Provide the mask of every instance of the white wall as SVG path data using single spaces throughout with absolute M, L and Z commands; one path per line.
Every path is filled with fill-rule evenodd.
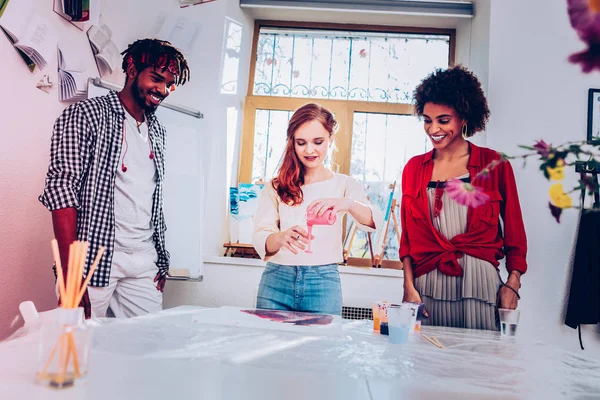
M 519 154 L 518 144 L 531 145 L 534 140 L 543 138 L 550 143 L 559 144 L 571 140 L 584 140 L 586 136 L 587 112 L 587 89 L 598 86 L 598 72 L 587 75 L 580 73 L 580 68 L 567 62 L 568 55 L 584 48 L 569 24 L 565 1 L 529 0 L 503 0 L 492 2 L 491 17 L 489 67 L 489 101 L 492 115 L 488 129 L 488 146 L 510 154 Z M 558 225 L 548 211 L 548 183 L 538 169 L 536 164 L 532 159 L 525 168 L 518 161 L 514 164 L 528 237 L 529 251 L 528 255 L 529 271 L 523 278 L 522 299 L 519 305 L 522 311 L 520 327 L 521 333 L 551 341 L 570 349 L 579 350 L 576 331 L 565 326 L 561 313 L 570 256 L 576 228 L 577 215 L 575 211 L 565 211 Z M 584 353 L 600 358 L 600 337 L 595 326 L 583 326 Z M 575 178 L 572 173 L 566 180 L 575 186 Z

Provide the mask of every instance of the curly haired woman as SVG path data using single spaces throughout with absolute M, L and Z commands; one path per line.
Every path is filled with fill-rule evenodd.
M 415 111 L 424 120 L 424 128 L 433 145 L 433 151 L 412 158 L 403 170 L 401 215 L 402 223 L 400 254 L 404 269 L 404 301 L 424 303 L 426 307 L 424 324 L 475 329 L 499 330 L 496 307 L 515 309 L 518 303 L 521 274 L 526 273 L 526 238 L 513 170 L 508 161 L 503 161 L 498 152 L 471 144 L 467 138 L 484 129 L 490 114 L 486 99 L 476 76 L 462 66 L 436 71 L 421 82 L 414 92 Z M 448 194 L 445 182 L 458 179 L 480 188 L 488 200 L 480 205 L 464 205 Z M 499 260 L 505 257 L 509 278 L 503 284 L 498 270 Z M 494 160 L 497 164 L 494 169 L 488 167 Z

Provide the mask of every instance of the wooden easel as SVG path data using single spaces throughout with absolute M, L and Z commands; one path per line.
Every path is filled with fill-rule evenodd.
M 400 233 L 398 221 L 396 214 L 396 209 L 400 207 L 396 199 L 393 199 L 389 218 L 385 227 L 385 231 L 383 241 L 383 247 L 380 253 L 373 255 L 373 261 L 372 266 L 374 267 L 381 268 L 381 264 L 383 260 L 383 257 L 388 234 L 389 230 L 389 224 L 390 220 L 392 221 L 399 245 L 400 245 Z
M 384 229 L 385 229 L 381 243 L 381 249 L 376 249 L 379 253 L 374 253 L 371 233 L 368 233 L 368 241 L 371 260 L 371 266 L 374 268 L 381 268 L 389 229 L 390 220 L 393 221 L 395 231 L 399 242 L 400 242 L 400 234 L 396 208 L 399 207 L 397 200 L 393 198 L 394 192 L 395 192 L 396 182 L 395 182 L 389 186 L 391 205 L 388 200 L 389 214 Z M 349 259 L 349 254 L 358 226 L 353 220 L 353 224 L 350 229 L 349 233 L 349 237 L 343 248 L 343 255 L 344 263 L 347 263 Z
M 358 228 L 357 222 L 352 221 L 352 226 L 350 227 L 349 236 L 343 248 L 343 260 L 344 264 L 348 264 L 350 249 L 352 248 L 352 244 Z M 367 240 L 369 247 L 371 263 L 372 265 L 374 262 L 373 248 L 372 243 L 371 232 L 367 232 Z

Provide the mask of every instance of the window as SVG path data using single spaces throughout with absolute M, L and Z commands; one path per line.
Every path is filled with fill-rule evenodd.
M 337 151 L 332 155 L 331 163 L 334 170 L 351 175 L 363 183 L 371 200 L 384 209 L 388 201 L 390 184 L 400 179 L 402 168 L 408 159 L 429 149 L 429 144 L 422 132 L 422 125 L 414 115 L 411 103 L 413 90 L 422 78 L 438 68 L 446 68 L 454 63 L 455 31 L 446 29 L 378 27 L 368 26 L 257 21 L 254 35 L 249 87 L 244 110 L 243 138 L 239 177 L 240 182 L 268 181 L 275 175 L 285 148 L 287 123 L 294 110 L 309 102 L 317 102 L 332 111 L 340 125 L 336 140 Z M 349 257 L 370 257 L 366 235 L 359 231 L 353 238 Z M 385 259 L 398 259 L 397 239 L 390 223 Z

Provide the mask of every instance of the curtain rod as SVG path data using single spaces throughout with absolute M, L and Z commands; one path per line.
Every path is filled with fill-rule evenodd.
M 191 116 L 199 119 L 203 119 L 204 117 L 202 113 L 198 110 L 194 109 L 184 106 L 168 102 L 169 101 L 164 101 L 159 105 Z M 109 90 L 120 91 L 122 87 L 113 83 L 103 80 L 100 78 L 90 78 L 90 82 L 94 84 L 95 86 L 104 88 Z
M 473 1 L 429 0 L 314 0 L 240 0 L 240 6 L 243 8 L 278 8 L 297 9 L 320 10 L 342 11 L 367 12 L 377 12 L 401 14 L 463 18 L 472 18 L 474 15 Z

